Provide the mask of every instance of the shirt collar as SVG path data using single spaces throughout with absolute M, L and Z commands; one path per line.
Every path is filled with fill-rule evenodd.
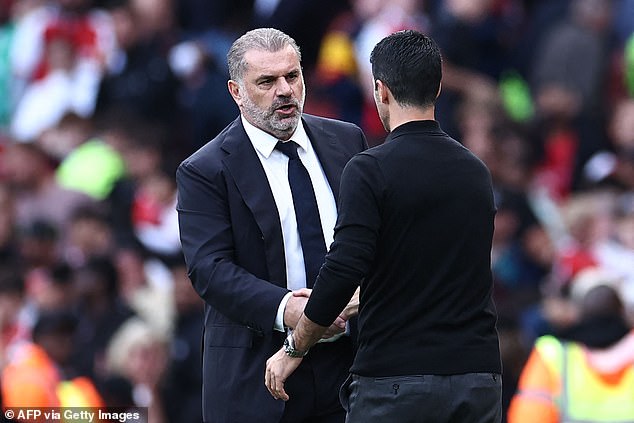
M 279 140 L 270 134 L 254 126 L 241 114 L 241 118 L 244 128 L 254 147 L 260 154 L 268 159 Z M 309 139 L 304 127 L 302 119 L 300 119 L 297 127 L 290 139 L 297 143 L 301 148 L 307 151 L 309 143 Z

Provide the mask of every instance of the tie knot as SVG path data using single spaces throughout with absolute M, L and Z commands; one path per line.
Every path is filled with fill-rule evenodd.
M 290 159 L 298 159 L 298 155 L 297 150 L 298 144 L 293 141 L 289 141 L 285 142 L 279 141 L 276 145 L 275 149 L 281 152 L 285 155 Z

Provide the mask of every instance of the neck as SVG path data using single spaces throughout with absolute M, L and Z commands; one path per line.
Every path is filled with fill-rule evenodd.
M 390 107 L 389 114 L 389 121 L 391 130 L 393 130 L 399 126 L 412 121 L 431 120 L 435 120 L 435 110 L 434 106 L 424 108 L 414 107 L 404 107 L 395 104 L 394 106 Z

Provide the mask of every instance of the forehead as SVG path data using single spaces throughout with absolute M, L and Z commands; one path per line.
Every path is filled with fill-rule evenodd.
M 244 57 L 247 64 L 246 75 L 251 78 L 256 78 L 263 75 L 284 75 L 292 71 L 301 69 L 298 56 L 295 50 L 291 46 L 287 46 L 280 50 L 275 52 L 253 49 L 246 52 Z

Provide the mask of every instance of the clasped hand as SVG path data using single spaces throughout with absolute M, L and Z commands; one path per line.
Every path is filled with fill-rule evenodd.
M 289 300 L 286 306 L 284 314 L 284 323 L 286 327 L 293 329 L 295 328 L 299 319 L 302 314 L 312 290 L 308 288 L 303 288 L 292 292 L 293 296 Z M 348 314 L 346 309 L 333 323 L 326 331 L 321 338 L 322 341 L 327 341 L 332 338 L 337 337 L 343 334 L 346 328 L 346 323 L 352 314 L 349 313 Z
M 284 389 L 284 385 L 287 379 L 297 368 L 301 363 L 303 357 L 289 357 L 282 348 L 267 360 L 265 374 L 265 384 L 272 396 L 276 399 L 288 400 L 289 396 Z M 347 320 L 358 312 L 359 296 L 358 288 L 349 303 L 335 321 L 322 335 L 322 341 L 342 334 L 345 329 Z M 301 302 L 302 311 L 311 292 L 309 289 L 302 289 L 293 292 L 293 298 L 297 301 L 293 301 L 293 309 Z M 294 325 L 299 319 L 292 318 Z

